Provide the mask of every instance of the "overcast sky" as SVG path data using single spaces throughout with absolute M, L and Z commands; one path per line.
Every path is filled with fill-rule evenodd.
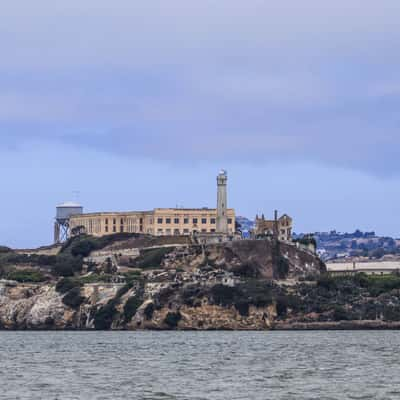
M 400 191 L 400 23 L 400 2 L 396 0 L 339 0 L 332 2 L 317 0 L 244 1 L 228 0 L 203 1 L 147 0 L 139 3 L 131 0 L 59 0 L 14 0 L 3 3 L 0 15 L 0 156 L 2 217 L 0 224 L 0 244 L 23 247 L 47 244 L 52 240 L 52 226 L 56 203 L 72 199 L 77 190 L 86 211 L 147 209 L 174 206 L 216 206 L 215 178 L 219 168 L 227 168 L 229 176 L 229 203 L 239 214 L 253 218 L 258 211 L 271 216 L 275 208 L 294 216 L 296 232 L 336 229 L 347 232 L 358 228 L 399 237 Z

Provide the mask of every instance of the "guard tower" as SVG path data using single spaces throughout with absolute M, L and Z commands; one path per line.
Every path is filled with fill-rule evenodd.
M 56 207 L 56 215 L 54 229 L 54 243 L 61 243 L 66 241 L 70 236 L 69 222 L 72 215 L 78 215 L 83 213 L 83 208 L 80 204 L 71 202 L 66 202 Z
M 227 173 L 225 170 L 221 170 L 217 177 L 217 209 L 216 228 L 216 232 L 219 233 L 228 234 L 227 204 Z

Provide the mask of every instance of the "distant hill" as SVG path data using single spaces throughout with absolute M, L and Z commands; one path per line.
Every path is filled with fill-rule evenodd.
M 242 216 L 238 216 L 236 217 L 236 221 L 239 225 L 240 224 L 242 232 L 243 231 L 251 231 L 254 227 L 254 221 Z
M 360 257 L 364 258 L 381 259 L 388 255 L 400 256 L 400 240 L 389 237 L 378 236 L 375 232 L 364 232 L 357 230 L 352 233 L 341 233 L 334 230 L 329 232 L 315 232 L 314 236 L 316 240 L 319 254 L 324 261 L 341 258 L 355 258 Z M 294 236 L 299 237 L 304 236 L 304 234 L 298 234 Z

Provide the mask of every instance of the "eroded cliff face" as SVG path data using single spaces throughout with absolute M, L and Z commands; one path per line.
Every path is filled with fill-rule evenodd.
M 73 312 L 64 306 L 62 302 L 62 298 L 56 293 L 54 286 L 44 285 L 26 285 L 4 282 L 0 283 L 0 327 L 4 329 L 25 329 L 53 327 L 56 328 L 64 328 L 73 314 Z
M 143 329 L 205 329 L 210 330 L 225 329 L 229 330 L 250 329 L 260 330 L 270 328 L 272 320 L 275 316 L 275 308 L 273 304 L 258 306 L 248 305 L 245 312 L 231 303 L 216 304 L 211 293 L 214 287 L 198 287 L 198 291 L 194 298 L 198 303 L 193 304 L 193 298 L 189 299 L 184 285 L 168 284 L 137 284 L 132 287 L 117 285 L 86 285 L 79 290 L 84 300 L 78 307 L 72 307 L 65 304 L 62 299 L 69 294 L 57 293 L 54 285 L 25 285 L 3 282 L 1 286 L 0 305 L 0 329 L 128 329 L 132 330 Z M 118 295 L 122 291 L 126 291 L 122 296 Z M 228 291 L 233 287 L 225 286 Z
M 157 243 L 151 243 L 151 248 L 130 248 L 136 240 L 125 243 L 117 243 L 98 254 L 93 254 L 84 273 L 100 275 L 106 271 L 116 283 L 83 283 L 79 276 L 41 284 L 22 284 L 4 281 L 0 282 L 0 329 L 199 329 L 203 330 L 230 329 L 264 330 L 273 327 L 281 308 L 279 304 L 287 292 L 283 285 L 286 279 L 293 279 L 310 274 L 319 275 L 325 268 L 319 259 L 310 253 L 299 250 L 295 246 L 271 240 L 255 240 L 237 241 L 209 245 L 167 244 L 157 247 Z M 130 281 L 123 283 L 124 277 L 130 276 Z M 137 271 L 133 278 L 129 271 Z M 123 271 L 128 271 L 126 276 L 121 275 Z

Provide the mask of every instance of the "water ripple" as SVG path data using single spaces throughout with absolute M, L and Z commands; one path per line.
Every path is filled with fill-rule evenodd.
M 218 400 L 222 399 L 289 400 L 396 399 L 400 399 L 400 365 L 399 361 L 400 333 L 392 331 L 331 332 L 0 332 L 0 399 L 39 400 L 113 400 L 128 399 L 159 400 Z

